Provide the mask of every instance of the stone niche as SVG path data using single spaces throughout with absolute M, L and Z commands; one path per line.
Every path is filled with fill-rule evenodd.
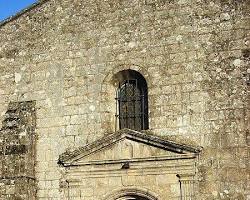
M 124 129 L 104 137 L 86 146 L 79 148 L 72 152 L 66 152 L 60 156 L 58 164 L 62 167 L 62 174 L 61 187 L 62 199 L 66 199 L 111 200 L 125 199 L 150 200 L 187 199 L 195 199 L 197 188 L 196 189 L 197 172 L 196 168 L 201 148 L 179 144 L 147 134 L 127 129 Z

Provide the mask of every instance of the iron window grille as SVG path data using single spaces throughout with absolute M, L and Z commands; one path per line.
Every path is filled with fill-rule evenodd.
M 116 119 L 119 123 L 119 129 L 127 128 L 135 130 L 141 130 L 148 129 L 148 107 L 147 86 L 141 81 L 137 79 L 128 79 L 130 80 L 126 80 L 121 83 L 119 83 L 119 85 L 116 96 Z

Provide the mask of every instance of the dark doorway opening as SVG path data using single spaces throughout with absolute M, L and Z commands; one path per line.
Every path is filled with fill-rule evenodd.
M 135 195 L 127 195 L 122 197 L 121 197 L 118 199 L 116 200 L 150 200 L 147 198 Z

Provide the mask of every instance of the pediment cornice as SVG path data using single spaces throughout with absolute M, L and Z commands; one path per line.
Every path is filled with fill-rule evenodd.
M 178 155 L 193 154 L 197 154 L 201 151 L 201 147 L 196 147 L 177 143 L 169 140 L 163 139 L 161 137 L 128 129 L 118 130 L 117 132 L 106 135 L 99 139 L 94 142 L 82 147 L 76 149 L 76 150 L 72 151 L 68 151 L 64 153 L 59 156 L 59 161 L 58 163 L 64 166 L 69 165 L 74 162 L 85 157 L 98 151 L 99 153 L 103 149 L 109 146 L 115 145 L 115 144 L 124 139 L 126 139 L 146 145 L 161 149 L 170 152 L 172 152 Z

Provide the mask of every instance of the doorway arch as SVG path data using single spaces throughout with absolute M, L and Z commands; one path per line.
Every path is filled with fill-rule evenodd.
M 146 197 L 144 197 L 136 195 L 126 195 L 122 197 L 120 197 L 117 199 L 115 200 L 151 200 Z
M 129 188 L 131 189 L 126 188 L 128 189 L 117 190 L 113 193 L 105 197 L 104 200 L 161 200 L 154 194 L 153 194 L 147 190 L 143 189 L 139 189 Z

